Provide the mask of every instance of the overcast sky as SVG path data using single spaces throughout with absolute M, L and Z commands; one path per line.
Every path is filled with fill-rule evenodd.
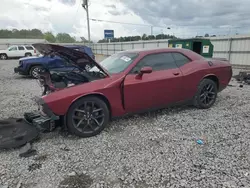
M 146 0 L 90 0 L 89 10 L 90 18 L 119 22 L 139 24 L 146 24 L 142 26 L 90 21 L 91 33 L 91 39 L 96 40 L 103 38 L 103 29 L 115 29 L 115 37 L 134 35 L 141 35 L 145 33 L 149 35 L 151 33 L 151 29 L 149 25 L 153 25 L 153 34 L 165 33 L 166 34 L 174 34 L 180 37 L 185 37 L 208 34 L 232 34 L 239 33 L 250 34 L 250 0 L 241 0 L 237 1 L 229 0 L 156 0 L 152 1 Z M 44 31 L 52 31 L 53 33 L 66 32 L 77 37 L 83 36 L 87 38 L 86 12 L 81 6 L 82 0 L 1 0 L 0 13 L 0 28 L 5 28 L 10 29 L 14 28 L 21 29 L 27 29 L 38 28 Z M 171 29 L 167 29 L 169 26 Z

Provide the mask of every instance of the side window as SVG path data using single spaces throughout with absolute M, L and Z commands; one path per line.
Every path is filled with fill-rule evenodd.
M 34 50 L 32 46 L 26 46 L 24 47 L 28 50 Z
M 18 50 L 25 50 L 23 46 L 18 46 Z
M 17 47 L 15 46 L 11 47 L 10 46 L 9 51 L 16 51 L 17 49 Z
M 180 53 L 172 53 L 173 56 L 178 67 L 180 67 L 188 63 L 189 62 L 191 61 L 185 56 Z
M 131 73 L 138 73 L 141 69 L 143 67 L 148 66 L 152 67 L 153 71 L 155 71 L 171 69 L 177 68 L 175 61 L 172 56 L 171 53 L 157 53 L 159 54 L 154 54 L 145 56 L 132 70 Z

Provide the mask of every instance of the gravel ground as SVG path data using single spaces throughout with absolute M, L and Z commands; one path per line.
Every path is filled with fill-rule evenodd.
M 33 144 L 34 148 L 38 151 L 38 155 L 28 158 L 19 158 L 19 150 L 0 151 L 0 188 L 5 186 L 14 187 L 36 188 L 77 187 L 112 187 L 116 188 L 123 187 L 136 187 L 140 188 L 155 187 L 193 187 L 197 188 L 222 187 L 228 188 L 249 187 L 250 183 L 250 149 L 249 145 L 250 139 L 250 107 L 249 98 L 250 86 L 239 87 L 239 83 L 231 82 L 236 87 L 229 87 L 219 94 L 216 104 L 208 110 L 199 110 L 190 107 L 186 107 L 163 110 L 153 114 L 145 114 L 115 121 L 99 135 L 95 137 L 84 139 L 63 134 L 58 131 L 42 135 L 41 139 Z M 0 118 L 21 117 L 24 112 L 35 110 L 35 106 L 31 99 L 34 95 L 40 95 L 41 91 L 36 81 L 13 74 L 13 67 L 17 65 L 17 60 L 0 61 Z M 205 145 L 195 144 L 198 138 L 205 139 Z

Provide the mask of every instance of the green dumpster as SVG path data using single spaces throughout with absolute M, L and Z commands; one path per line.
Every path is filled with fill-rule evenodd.
M 193 38 L 189 39 L 172 39 L 168 41 L 168 47 L 173 48 L 182 48 L 189 49 L 203 56 L 204 57 L 212 58 L 213 54 L 213 50 L 214 46 L 213 45 L 209 39 L 199 38 Z

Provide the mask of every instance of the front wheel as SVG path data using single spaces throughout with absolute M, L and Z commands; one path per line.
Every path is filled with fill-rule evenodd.
M 213 80 L 209 79 L 203 79 L 200 83 L 197 89 L 196 96 L 195 94 L 194 101 L 194 106 L 201 109 L 207 109 L 211 107 L 215 102 L 217 97 L 217 85 Z
M 98 134 L 105 128 L 109 121 L 109 119 L 110 113 L 106 103 L 104 101 L 97 97 L 85 97 L 80 99 L 73 103 L 69 109 L 66 118 L 66 124 L 69 131 L 71 133 L 83 138 L 88 137 L 94 136 Z
M 39 72 L 42 67 L 40 66 L 35 66 L 31 67 L 31 68 L 29 73 L 31 77 L 37 79 L 39 76 Z

